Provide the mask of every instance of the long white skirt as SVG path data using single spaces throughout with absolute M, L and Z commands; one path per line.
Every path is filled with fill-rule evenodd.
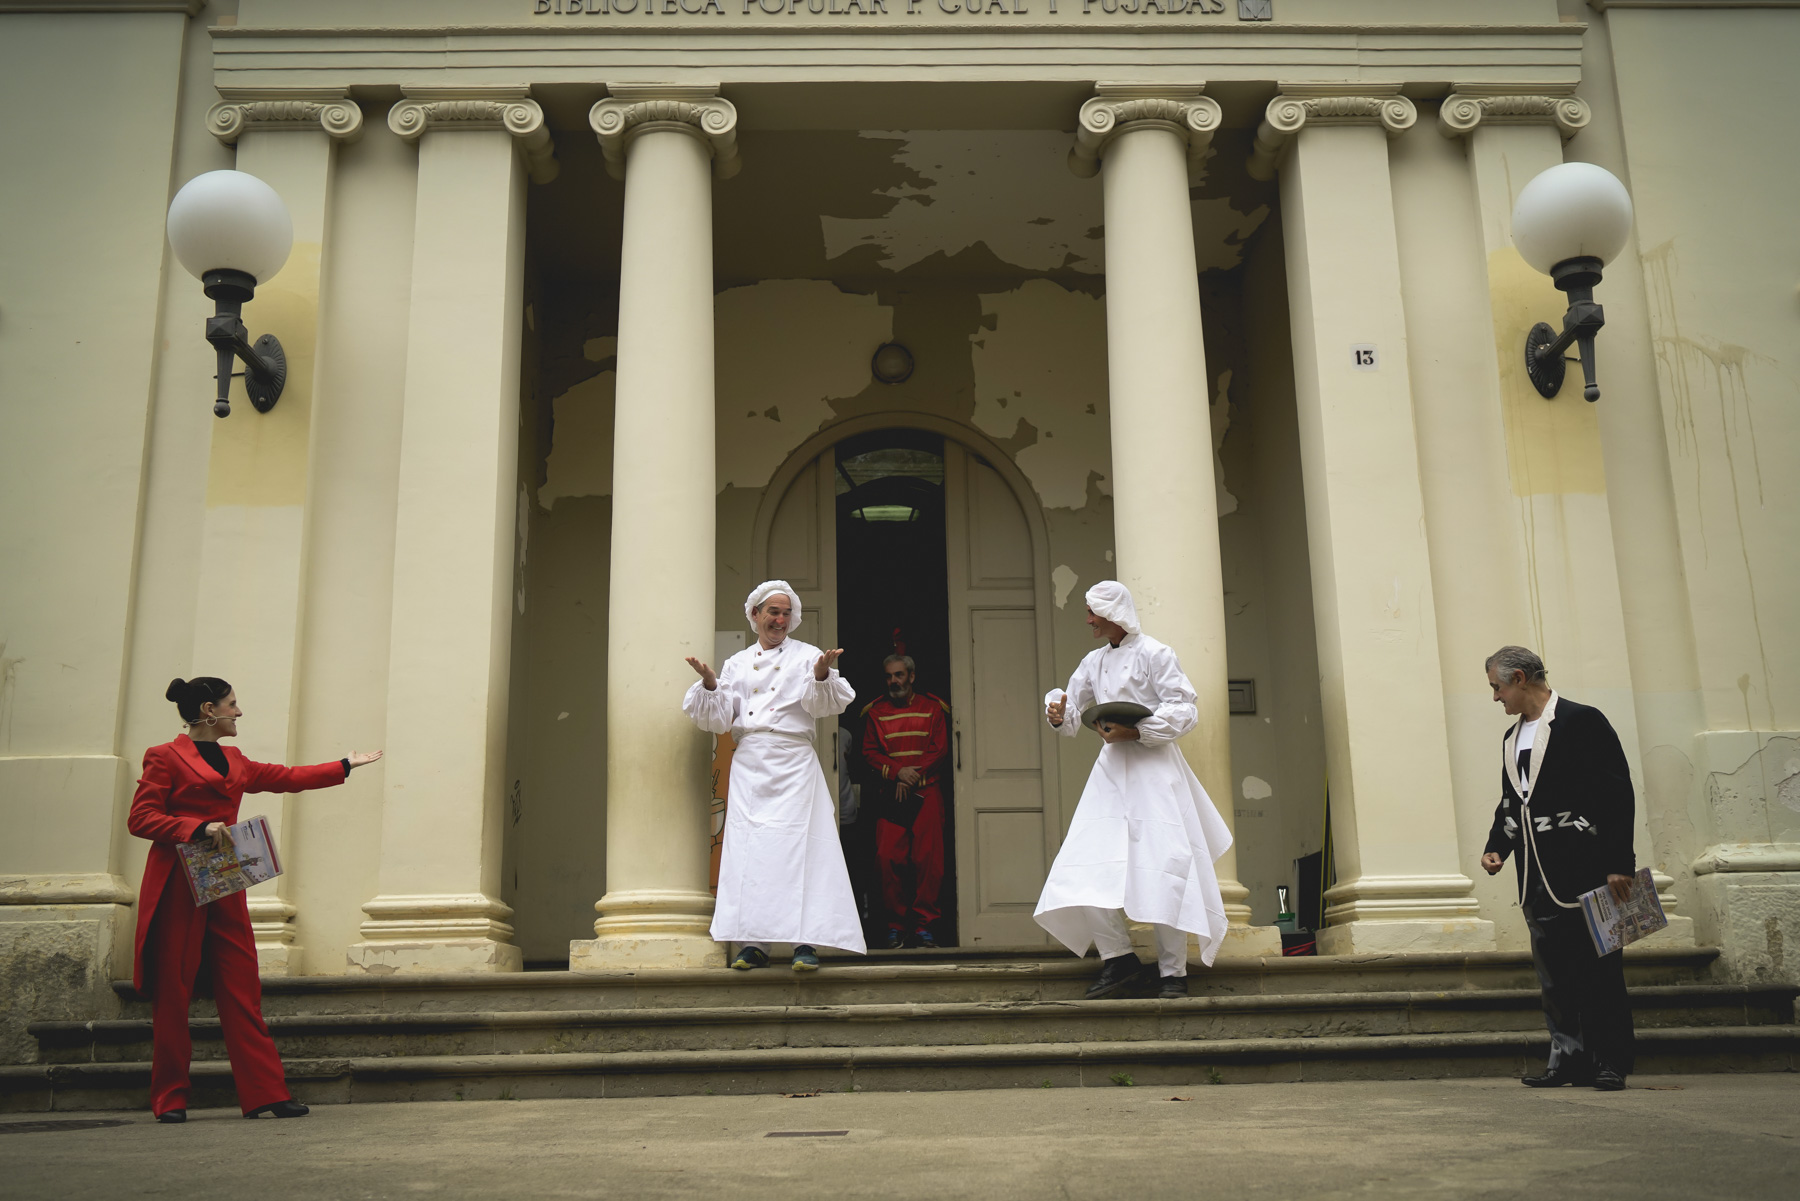
M 718 942 L 782 942 L 865 952 L 865 943 L 837 831 L 836 808 L 811 742 L 795 737 L 762 733 L 746 735 L 733 754 L 717 899 L 710 935 Z
M 1210 966 L 1224 937 L 1227 922 L 1213 862 L 1232 845 L 1232 835 L 1176 745 L 1127 742 L 1104 746 L 1089 778 L 1070 827 L 1048 875 L 1035 914 L 1038 923 L 1072 952 L 1083 956 L 1094 942 L 1102 911 L 1122 909 L 1129 920 L 1171 926 L 1197 936 L 1202 962 Z

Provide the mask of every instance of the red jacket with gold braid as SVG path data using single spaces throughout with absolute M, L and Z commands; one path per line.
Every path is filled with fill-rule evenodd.
M 892 781 L 903 768 L 916 768 L 922 775 L 921 790 L 940 786 L 949 749 L 948 706 L 934 695 L 915 692 L 909 704 L 899 706 L 884 696 L 863 709 L 864 728 L 862 748 L 865 761 L 883 780 Z

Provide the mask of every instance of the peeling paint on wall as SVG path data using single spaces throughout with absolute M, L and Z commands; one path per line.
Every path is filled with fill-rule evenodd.
M 1104 302 L 1085 293 L 1070 291 L 1049 280 L 1030 280 L 1011 292 L 981 295 L 984 328 L 971 336 L 976 396 L 972 424 L 1002 442 L 1012 439 L 1025 424 L 1037 432 L 1036 441 L 1015 451 L 1016 463 L 1028 478 L 1045 508 L 1079 509 L 1087 504 L 1090 475 L 1100 475 L 1100 492 L 1110 494 L 1110 449 Z
M 1238 508 L 1238 499 L 1226 487 L 1224 465 L 1220 454 L 1231 423 L 1230 414 L 1229 389 L 1233 372 L 1228 368 L 1217 377 L 1214 396 L 1209 406 L 1217 512 L 1220 517 L 1236 512 Z
M 1079 579 L 1078 575 L 1065 564 L 1056 566 L 1052 573 L 1052 581 L 1054 589 L 1054 603 L 1058 609 L 1065 608 L 1068 597 Z
M 1234 209 L 1230 197 L 1222 196 L 1195 200 L 1191 204 L 1196 229 L 1201 235 L 1196 238 L 1197 270 L 1229 270 L 1240 263 L 1250 238 L 1269 216 L 1271 210 L 1266 206 L 1259 206 L 1247 214 Z
M 715 296 L 718 487 L 762 488 L 789 454 L 836 414 L 832 401 L 853 398 L 871 385 L 870 357 L 877 346 L 893 338 L 893 309 L 872 296 L 849 294 L 826 280 L 766 280 L 755 284 L 726 290 Z
M 1246 775 L 1242 781 L 1241 788 L 1244 799 L 1251 801 L 1269 799 L 1273 794 L 1273 789 L 1269 783 L 1254 775 Z
M 552 400 L 553 428 L 551 448 L 545 464 L 546 483 L 538 491 L 538 503 L 546 509 L 553 508 L 556 500 L 563 497 L 608 496 L 611 490 L 616 373 L 610 368 L 576 384 Z M 603 363 L 616 357 L 617 338 L 603 337 L 585 341 L 582 354 L 590 361 Z
M 1103 272 L 1101 189 L 1092 181 L 1078 178 L 1067 169 L 1069 135 L 1056 131 L 863 131 L 862 137 L 900 141 L 893 160 L 923 178 L 924 186 L 901 185 L 878 192 L 895 198 L 888 213 L 875 218 L 820 217 L 827 259 L 837 258 L 864 244 L 882 250 L 881 267 L 896 273 L 934 254 L 952 256 L 981 242 L 1001 261 L 1028 270 L 1073 270 L 1095 275 Z

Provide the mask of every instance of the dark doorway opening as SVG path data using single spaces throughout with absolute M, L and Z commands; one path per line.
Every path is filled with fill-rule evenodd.
M 881 780 L 862 760 L 865 706 L 886 696 L 883 659 L 894 652 L 912 656 L 916 665 L 915 689 L 948 702 L 951 693 L 943 437 L 923 431 L 899 429 L 876 431 L 846 439 L 835 447 L 838 629 L 844 654 L 839 666 L 859 698 L 843 719 L 851 776 L 863 798 L 854 821 L 841 827 L 846 857 L 870 947 L 884 946 L 891 918 L 883 900 L 877 852 L 877 824 L 891 800 Z M 942 916 L 929 926 L 933 937 L 943 946 L 957 945 L 951 776 L 947 762 L 942 772 L 944 863 L 938 906 Z M 901 872 L 903 882 L 912 883 L 911 872 Z

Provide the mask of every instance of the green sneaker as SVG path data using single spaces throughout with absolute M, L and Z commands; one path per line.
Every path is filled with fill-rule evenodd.
M 766 952 L 756 946 L 746 946 L 738 955 L 730 965 L 731 969 L 743 971 L 767 967 L 769 963 L 769 958 Z
M 793 972 L 804 972 L 817 971 L 820 965 L 818 957 L 814 948 L 807 945 L 800 945 L 795 947 L 794 953 L 791 965 Z

